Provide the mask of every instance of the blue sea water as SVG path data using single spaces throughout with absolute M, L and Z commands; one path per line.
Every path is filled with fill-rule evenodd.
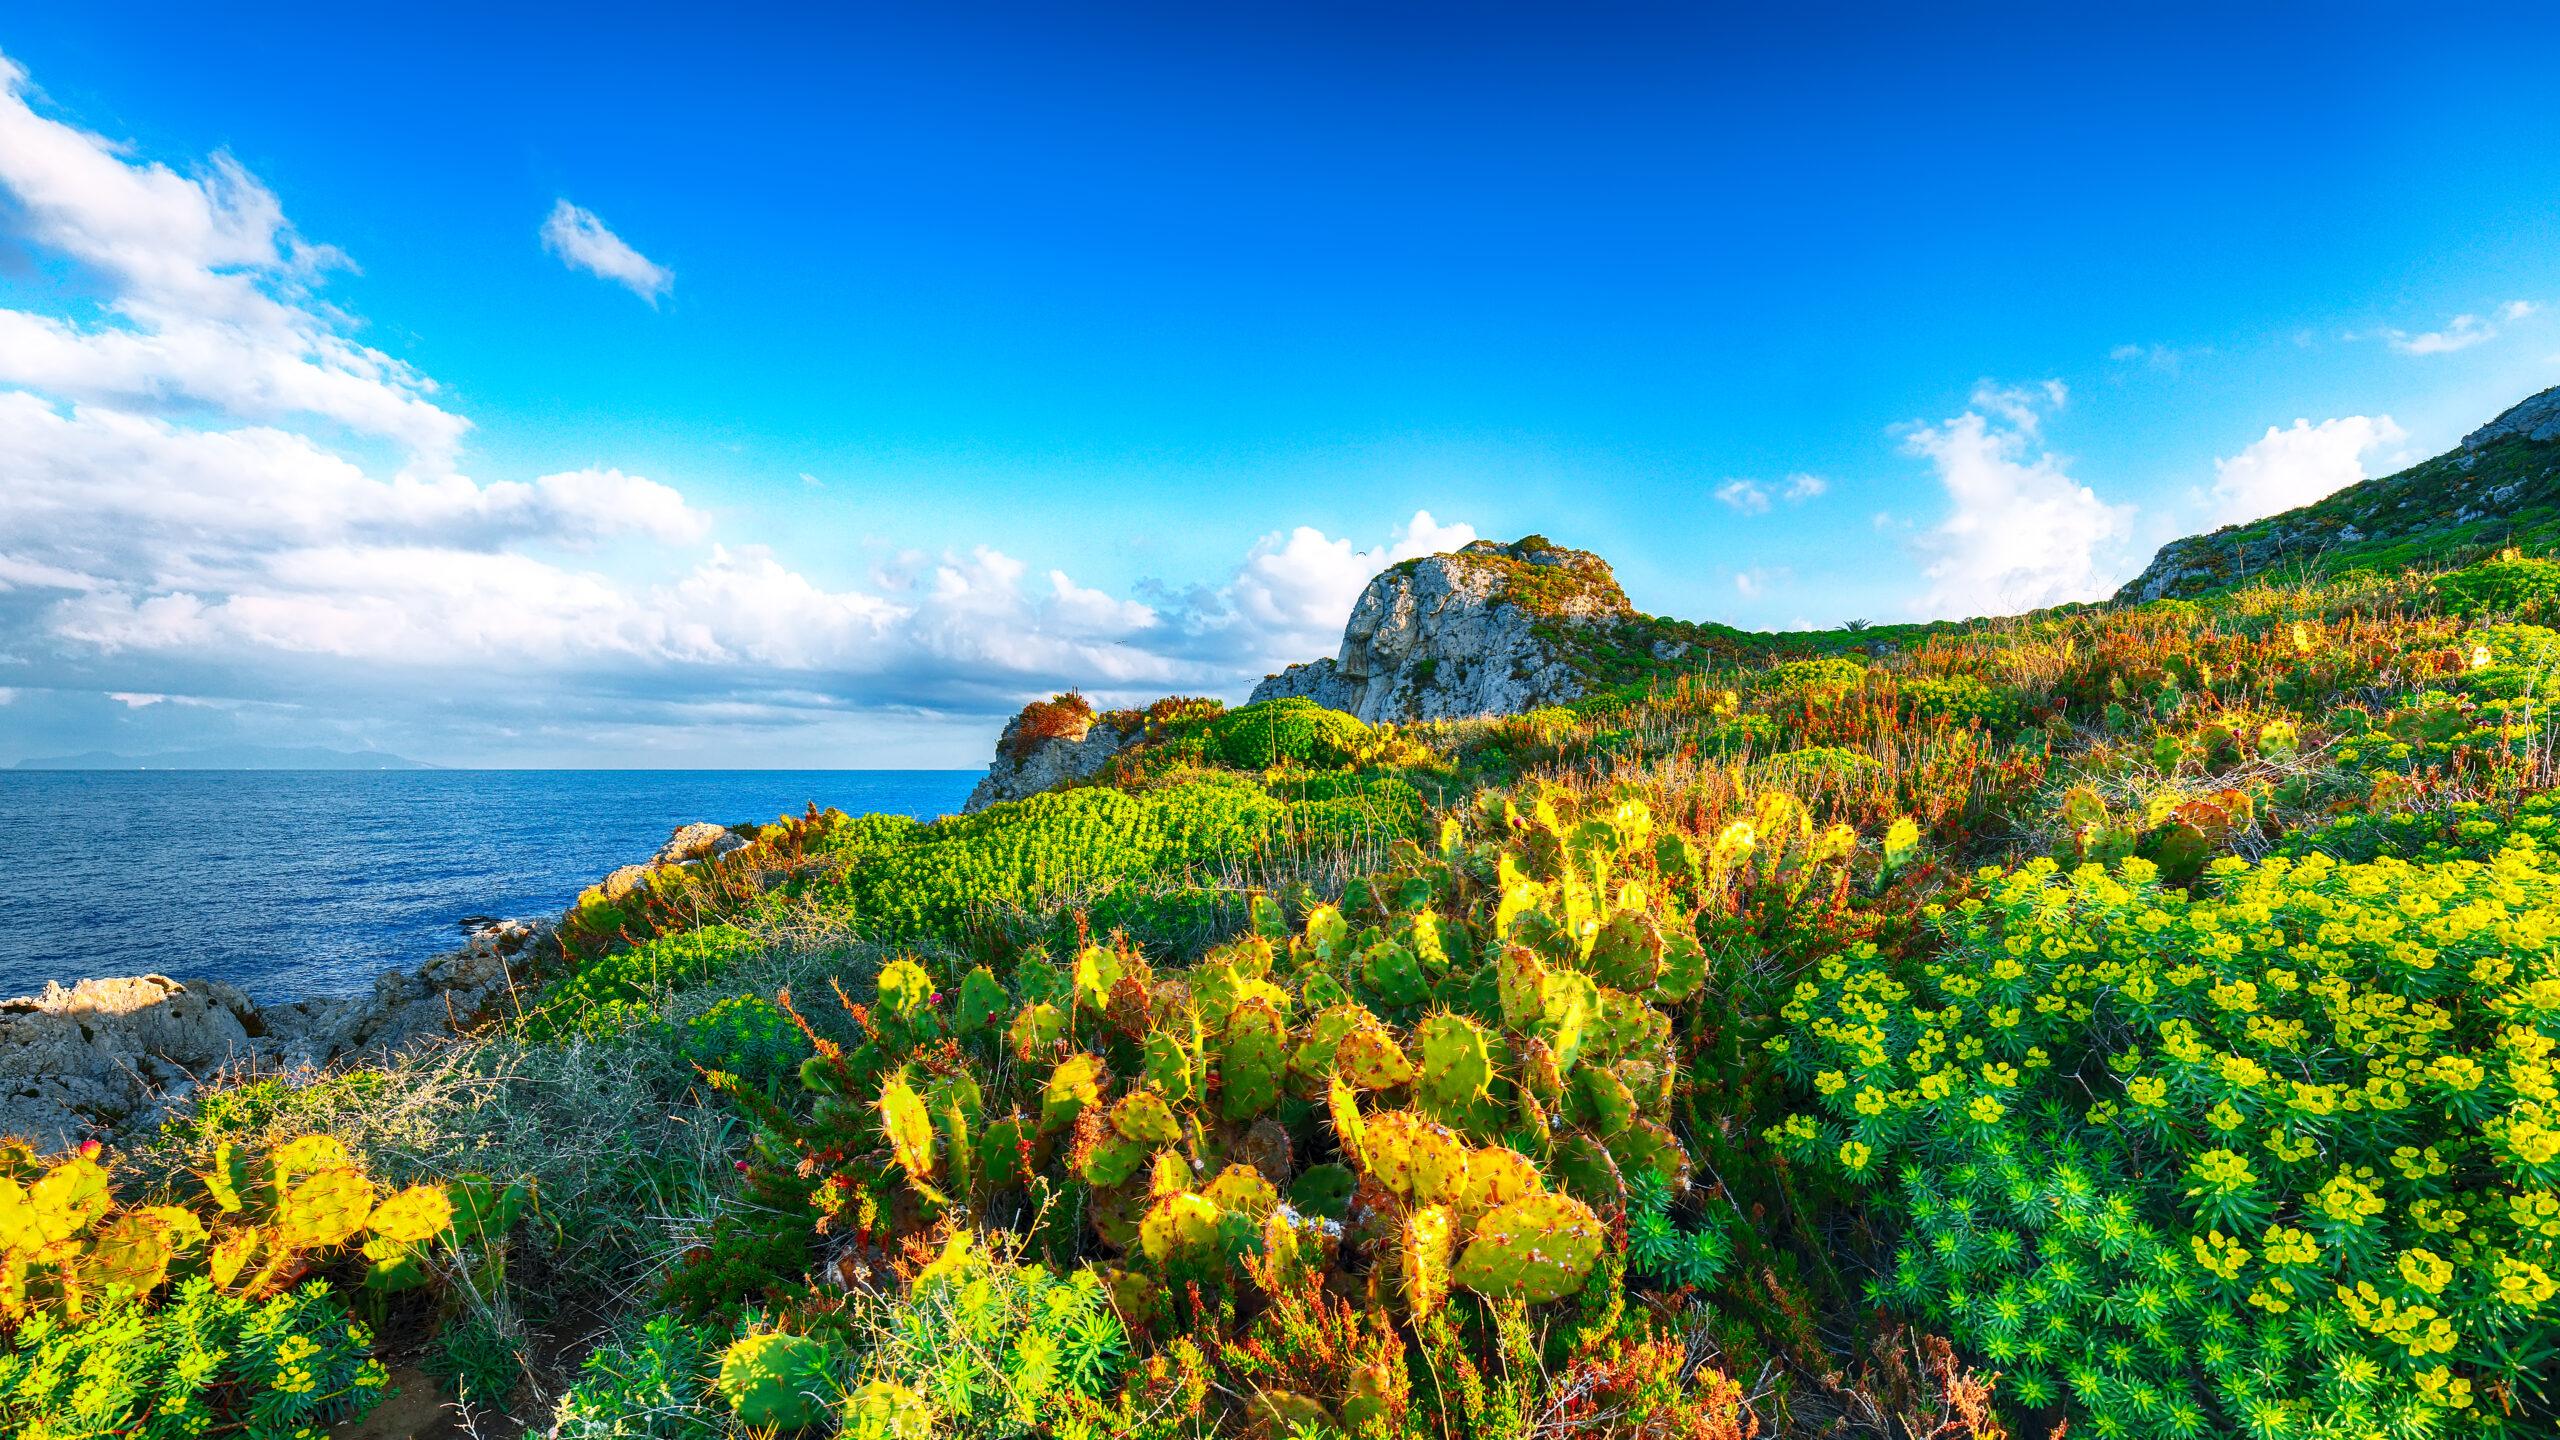
M 32 994 L 49 981 L 152 972 L 227 980 L 263 1003 L 366 989 L 380 970 L 409 967 L 460 942 L 465 917 L 555 914 L 611 868 L 648 858 L 680 823 L 764 821 L 809 805 L 934 817 L 957 811 L 981 771 L 433 771 L 407 772 L 239 771 L 0 771 L 0 996 Z

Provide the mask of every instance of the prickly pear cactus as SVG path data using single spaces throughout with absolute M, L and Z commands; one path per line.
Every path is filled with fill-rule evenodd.
M 1421 1063 L 1414 1093 L 1427 1107 L 1445 1115 L 1459 1115 L 1485 1096 L 1494 1070 L 1488 1036 L 1475 1022 L 1455 1013 L 1439 1013 L 1426 1018 L 1415 1031 Z
M 1661 966 L 1651 993 L 1654 999 L 1665 1004 L 1678 1004 L 1696 992 L 1706 979 L 1709 967 L 1706 953 L 1693 934 L 1686 933 L 1685 928 L 1666 937 Z
M 934 1138 L 931 1117 L 923 1101 L 901 1073 L 892 1076 L 884 1086 L 878 1106 L 882 1132 L 891 1147 L 893 1157 L 912 1182 L 919 1187 L 929 1186 L 934 1160 Z
M 1466 1183 L 1454 1206 L 1459 1220 L 1470 1227 L 1479 1218 L 1513 1201 L 1544 1192 L 1546 1182 L 1533 1162 L 1526 1157 L 1504 1146 L 1481 1147 L 1469 1159 Z
M 1016 1016 L 1007 1033 L 1007 1039 L 1018 1057 L 1028 1058 L 1040 1053 L 1065 1036 L 1067 1029 L 1067 1016 L 1056 1006 L 1045 1001 L 1024 1007 Z
M 936 987 L 929 973 L 912 959 L 900 958 L 884 966 L 878 978 L 878 1017 L 911 1024 L 919 1020 L 930 1007 Z
M 1147 1036 L 1142 1049 L 1142 1061 L 1146 1079 L 1169 1101 L 1177 1105 L 1194 1099 L 1201 1067 L 1196 1050 L 1172 1029 L 1157 1029 Z
M 330 1247 L 343 1244 L 363 1227 L 372 1209 L 374 1196 L 371 1182 L 355 1168 L 343 1166 L 322 1170 L 302 1180 L 287 1191 L 277 1216 L 278 1239 L 286 1246 L 297 1249 Z
M 368 1228 L 374 1235 L 403 1244 L 418 1244 L 444 1233 L 452 1224 L 454 1208 L 446 1188 L 440 1184 L 419 1184 L 404 1189 L 375 1206 L 368 1220 Z
M 1140 1246 L 1147 1257 L 1161 1265 L 1192 1263 L 1215 1257 L 1222 1213 L 1219 1205 L 1199 1194 L 1184 1192 L 1159 1197 L 1149 1207 L 1140 1227 Z
M 1641 912 L 1625 911 L 1613 914 L 1597 931 L 1589 957 L 1593 974 L 1606 985 L 1623 990 L 1644 991 L 1655 985 L 1663 968 L 1664 939 L 1652 920 Z
M 1504 949 L 1495 960 L 1500 1002 L 1505 1026 L 1516 1032 L 1527 1033 L 1545 1014 L 1545 987 L 1547 967 L 1537 954 L 1524 946 L 1512 945 Z
M 1489 1298 L 1548 1303 L 1576 1293 L 1590 1276 L 1604 1249 L 1607 1228 L 1589 1206 L 1569 1195 L 1541 1194 L 1515 1200 L 1492 1211 L 1478 1222 L 1454 1269 L 1454 1282 Z
M 1288 1054 L 1286 1027 L 1277 1010 L 1261 999 L 1251 999 L 1239 1004 L 1231 1015 L 1214 1054 L 1220 1090 L 1220 1114 L 1230 1122 L 1246 1121 L 1268 1108 L 1278 1099 L 1280 1082 Z
M 1390 1111 L 1367 1117 L 1360 1154 L 1365 1167 L 1389 1192 L 1422 1205 L 1443 1204 L 1464 1193 L 1470 1149 L 1447 1127 L 1410 1111 Z
M 982 965 L 972 969 L 962 980 L 955 1015 L 956 1027 L 964 1034 L 980 1034 L 992 1028 L 1001 1019 L 1011 1002 L 1011 998 L 990 970 Z
M 1381 1024 L 1372 1021 L 1358 1026 L 1343 1036 L 1335 1052 L 1335 1066 L 1354 1085 L 1365 1090 L 1386 1090 L 1412 1081 L 1415 1069 L 1391 1031 Z
M 1168 1146 L 1178 1143 L 1181 1137 L 1180 1123 L 1163 1097 L 1151 1091 L 1139 1090 L 1125 1095 L 1113 1108 L 1110 1121 L 1118 1134 L 1131 1141 L 1148 1146 Z
M 1428 1205 L 1410 1213 L 1399 1246 L 1400 1277 L 1406 1302 L 1418 1319 L 1436 1312 L 1449 1296 L 1455 1225 L 1451 1211 L 1443 1205 Z
M 1541 1012 L 1534 1028 L 1539 1037 L 1547 1044 L 1559 1072 L 1569 1071 L 1582 1051 L 1586 1035 L 1599 1007 L 1599 990 L 1590 977 L 1577 971 L 1561 970 L 1548 973 L 1541 986 Z
M 1371 947 L 1362 955 L 1359 976 L 1361 984 L 1388 1007 L 1418 1006 L 1430 997 L 1430 980 L 1415 952 L 1403 944 L 1389 941 Z
M 1056 1066 L 1044 1088 L 1040 1129 L 1044 1132 L 1054 1132 L 1072 1125 L 1085 1108 L 1100 1102 L 1103 1073 L 1099 1059 L 1088 1053 L 1070 1057 Z

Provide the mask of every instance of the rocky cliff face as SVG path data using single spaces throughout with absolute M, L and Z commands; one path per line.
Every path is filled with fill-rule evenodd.
M 1584 633 L 1628 619 L 1634 612 L 1607 565 L 1598 556 L 1530 538 L 1508 545 L 1479 540 L 1457 552 L 1406 562 L 1375 576 L 1356 603 L 1337 656 L 1289 667 L 1261 682 L 1251 700 L 1301 696 L 1372 723 L 1473 717 L 1522 711 L 1577 698 L 1585 688 L 1572 659 L 1575 643 Z
M 2466 437 L 2460 448 L 2395 474 L 2358 483 L 2310 505 L 2243 525 L 2169 542 L 2144 571 L 2114 596 L 2119 604 L 2198 595 L 2268 574 L 2313 573 L 2363 565 L 2386 569 L 2419 562 L 2451 563 L 2510 544 L 2546 544 L 2560 537 L 2560 386 L 2520 403 Z

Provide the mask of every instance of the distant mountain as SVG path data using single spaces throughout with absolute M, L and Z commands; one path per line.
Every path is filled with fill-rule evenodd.
M 2357 483 L 2311 504 L 2256 521 L 2170 542 L 2114 599 L 2126 603 L 2196 595 L 2267 576 L 2331 574 L 2350 569 L 2393 571 L 2413 564 L 2456 565 L 2512 545 L 2538 551 L 2560 548 L 2560 386 L 2523 401 L 2465 438 L 2461 447 L 2398 473 Z
M 440 768 L 383 752 L 351 752 L 315 747 L 281 747 L 239 745 L 135 755 L 97 750 L 71 756 L 32 758 L 17 762 L 18 770 L 401 770 L 422 770 Z

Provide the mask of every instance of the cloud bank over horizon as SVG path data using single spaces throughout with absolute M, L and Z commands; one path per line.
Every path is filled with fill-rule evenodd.
M 1264 536 L 1218 581 L 1117 597 L 984 545 L 945 554 L 899 553 L 853 584 L 804 573 L 773 546 L 731 533 L 677 486 L 606 464 L 520 479 L 476 479 L 461 464 L 470 421 L 446 404 L 435 381 L 353 337 L 358 323 L 320 293 L 349 257 L 300 237 L 273 192 L 227 154 L 180 171 L 35 109 L 25 71 L 0 59 L 0 179 L 28 246 L 71 265 L 88 289 L 60 314 L 0 307 L 0 645 L 0 697 L 19 757 L 71 748 L 97 724 L 149 716 L 157 729 L 119 729 L 144 747 L 263 734 L 464 761 L 593 754 L 609 761 L 700 760 L 724 743 L 759 744 L 802 755 L 867 744 L 898 758 L 952 758 L 978 744 L 949 734 L 955 719 L 982 725 L 1033 695 L 1077 685 L 1113 701 L 1187 691 L 1236 695 L 1267 669 L 1330 651 L 1361 585 L 1387 563 L 1474 539 L 1473 528 L 1417 513 L 1390 539 L 1364 547 L 1305 526 Z M 543 230 L 554 253 L 655 303 L 673 277 L 565 200 Z

